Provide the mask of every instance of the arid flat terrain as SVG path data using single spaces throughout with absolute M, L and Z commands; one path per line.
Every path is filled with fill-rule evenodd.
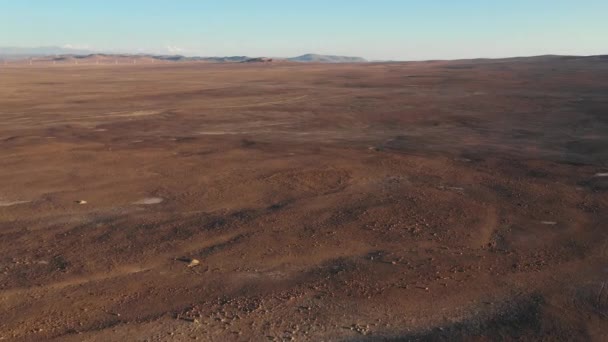
M 299 341 L 608 340 L 608 58 L 541 58 L 439 62 L 346 64 L 225 64 L 179 63 L 132 65 L 0 66 L 0 339 L 10 341 Z

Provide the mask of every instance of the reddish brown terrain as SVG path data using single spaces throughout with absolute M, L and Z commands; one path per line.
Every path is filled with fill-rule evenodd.
M 10 341 L 297 341 L 608 340 L 608 59 L 599 57 L 581 58 L 544 57 L 527 59 L 340 65 L 275 63 L 218 64 L 184 63 L 122 65 L 0 66 L 0 339 Z

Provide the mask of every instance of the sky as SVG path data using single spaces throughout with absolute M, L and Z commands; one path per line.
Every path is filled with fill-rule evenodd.
M 608 54 L 608 0 L 317 0 L 35 0 L 0 0 L 0 46 L 34 47 L 43 46 L 63 46 L 110 52 L 143 52 L 206 56 L 244 55 L 251 56 L 288 57 L 309 53 L 359 56 L 374 60 L 410 60 L 524 56 L 551 54 L 587 55 Z

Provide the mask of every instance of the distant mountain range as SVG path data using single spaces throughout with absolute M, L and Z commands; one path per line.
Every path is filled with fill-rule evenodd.
M 153 59 L 169 61 L 201 61 L 215 63 L 263 62 L 274 62 L 285 61 L 305 63 L 361 63 L 368 62 L 364 59 L 359 57 L 337 56 L 314 54 L 306 54 L 301 56 L 288 58 L 277 58 L 238 56 L 214 57 L 198 57 L 200 56 L 189 57 L 178 55 L 133 54 L 101 53 L 89 50 L 53 46 L 28 48 L 29 47 L 0 47 L 0 58 L 11 59 L 36 58 L 47 57 L 74 57 L 78 58 L 100 56 L 111 56 L 128 57 L 126 56 L 153 58 Z
M 267 57 L 232 56 L 209 57 L 138 53 L 125 53 L 101 52 L 67 47 L 48 46 L 44 47 L 0 47 L 0 60 L 14 60 L 33 59 L 37 61 L 54 61 L 59 63 L 63 61 L 102 62 L 126 60 L 133 62 L 133 60 L 147 60 L 148 62 L 161 61 L 186 62 L 191 61 L 198 61 L 210 63 L 267 63 L 286 62 L 309 63 L 360 63 L 371 62 L 359 57 L 338 56 L 315 54 L 307 54 L 300 56 L 287 58 Z M 604 61 L 608 60 L 608 55 L 585 56 L 543 55 L 539 56 L 500 58 L 484 58 L 452 60 L 453 63 L 465 64 L 470 63 L 481 64 L 486 63 L 519 62 L 523 63 L 532 62 L 548 62 L 558 60 L 597 60 Z M 395 61 L 370 61 L 374 62 L 397 62 Z M 433 62 L 431 59 L 425 62 Z M 456 65 L 451 68 L 460 67 Z
M 286 59 L 293 62 L 320 63 L 363 63 L 368 61 L 360 57 L 335 56 L 330 55 L 308 54 L 296 57 Z

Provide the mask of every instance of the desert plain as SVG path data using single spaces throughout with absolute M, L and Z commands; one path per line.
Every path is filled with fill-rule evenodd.
M 178 63 L 123 65 L 0 65 L 0 339 L 8 341 L 403 341 L 608 340 L 608 57 L 547 57 L 522 59 L 346 64 L 251 63 Z

